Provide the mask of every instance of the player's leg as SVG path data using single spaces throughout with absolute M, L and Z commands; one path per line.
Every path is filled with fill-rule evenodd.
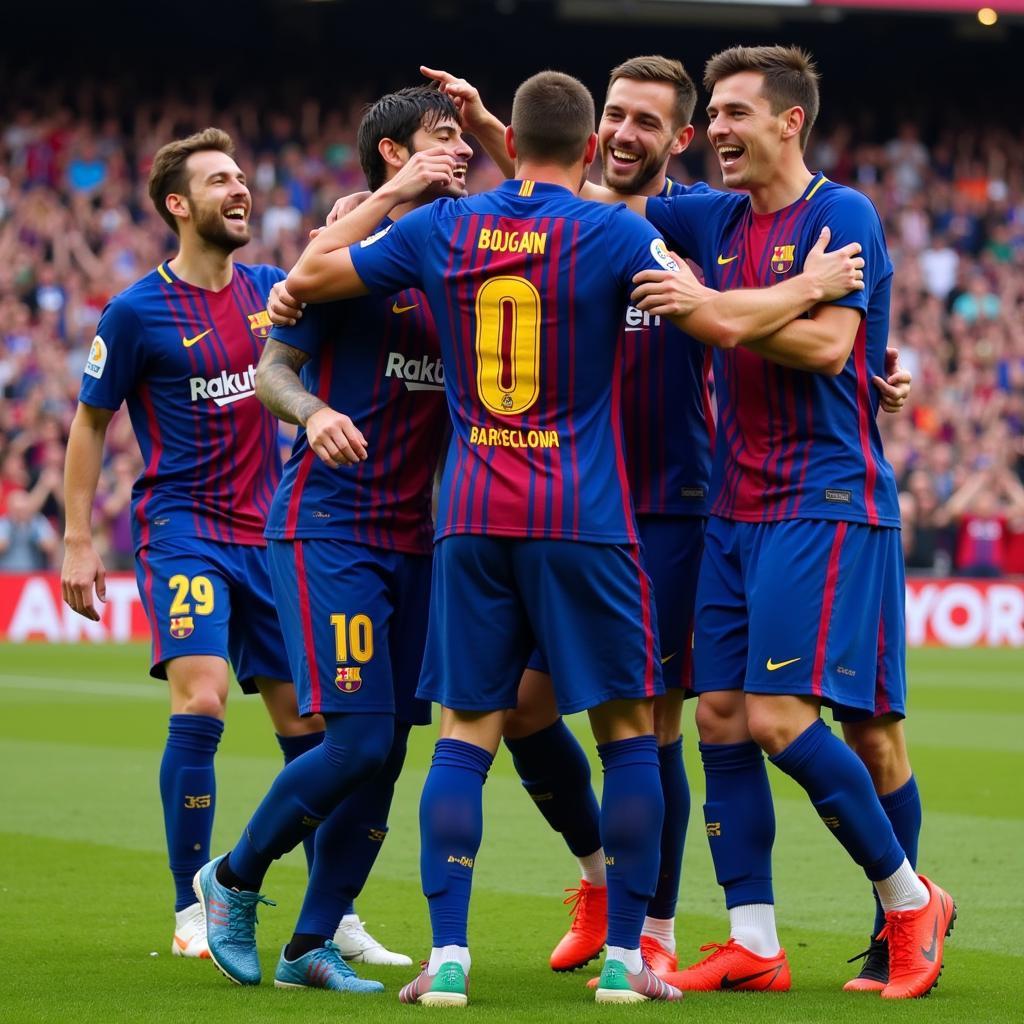
M 578 889 L 566 889 L 573 923 L 552 952 L 549 961 L 553 971 L 574 971 L 599 955 L 605 944 L 607 929 L 607 897 L 604 855 L 600 838 L 600 809 L 591 785 L 590 765 L 586 753 L 560 716 L 546 662 L 540 653 L 535 651 L 519 685 L 517 706 L 505 716 L 504 740 L 525 789 L 551 827 L 561 834 L 580 865 L 582 880 Z
M 698 694 L 696 719 L 706 786 L 704 813 L 707 837 L 717 880 L 723 889 L 730 922 L 729 942 L 708 944 L 710 956 L 667 978 L 683 990 L 783 991 L 790 987 L 790 974 L 785 952 L 780 946 L 775 925 L 771 859 L 776 827 L 772 799 L 763 753 L 748 733 L 742 688 L 746 670 L 748 634 L 748 606 L 745 575 L 752 539 L 749 527 L 712 517 L 708 524 L 697 589 L 694 644 L 694 687 Z
M 504 715 L 516 702 L 516 690 L 534 641 L 517 588 L 512 551 L 520 542 L 480 536 L 458 535 L 443 538 L 435 549 L 429 624 L 418 697 L 442 704 L 441 731 L 420 799 L 421 879 L 431 915 L 432 950 L 424 970 L 400 991 L 400 1002 L 433 1005 L 466 1005 L 470 958 L 467 935 L 472 876 L 482 833 L 482 795 L 484 782 L 501 737 Z

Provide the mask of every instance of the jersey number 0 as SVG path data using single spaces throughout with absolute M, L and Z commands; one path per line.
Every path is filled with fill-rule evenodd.
M 539 368 L 541 313 L 539 293 L 532 283 L 525 278 L 514 276 L 499 276 L 486 280 L 476 294 L 477 328 L 476 332 L 477 386 L 481 401 L 490 412 L 504 416 L 522 414 L 536 402 L 539 394 L 538 374 Z

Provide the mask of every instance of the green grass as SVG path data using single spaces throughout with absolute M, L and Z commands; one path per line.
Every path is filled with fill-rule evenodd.
M 780 934 L 791 956 L 795 988 L 789 995 L 714 994 L 689 996 L 683 1007 L 595 1008 L 582 984 L 586 975 L 555 976 L 546 967 L 547 954 L 566 926 L 561 890 L 576 883 L 574 864 L 518 787 L 507 754 L 500 754 L 485 790 L 486 828 L 475 877 L 471 929 L 474 1020 L 547 1021 L 558 1016 L 616 1022 L 632 1014 L 676 1020 L 834 1022 L 891 1019 L 954 1022 L 1020 1020 L 1019 984 L 1024 968 L 1024 885 L 1021 874 L 1024 839 L 1024 681 L 1020 652 L 944 651 L 913 653 L 909 741 L 926 808 L 921 865 L 955 895 L 961 909 L 940 987 L 927 1001 L 883 1005 L 873 996 L 850 996 L 838 991 L 851 970 L 844 961 L 865 946 L 873 912 L 868 888 L 793 784 L 773 772 L 777 800 L 776 891 Z M 143 647 L 0 646 L 0 955 L 4 966 L 0 1010 L 2 1022 L 168 1021 L 175 1024 L 274 1021 L 400 1020 L 431 1011 L 400 1007 L 394 997 L 410 970 L 366 969 L 389 987 L 384 997 L 358 999 L 324 993 L 234 988 L 207 963 L 171 958 L 171 884 L 166 868 L 156 779 L 167 715 L 163 684 L 148 680 Z M 358 908 L 375 935 L 416 958 L 429 948 L 428 919 L 418 884 L 417 801 L 436 731 L 417 730 L 392 812 L 391 833 Z M 214 850 L 230 845 L 279 767 L 277 749 L 259 702 L 234 694 L 218 762 L 219 801 Z M 695 795 L 677 928 L 681 960 L 690 963 L 701 943 L 726 937 L 724 910 L 714 881 L 700 817 L 702 781 L 691 719 L 685 723 L 687 765 Z M 306 871 L 300 854 L 292 854 L 272 870 L 265 887 L 280 906 L 261 911 L 260 948 L 266 979 L 294 922 Z

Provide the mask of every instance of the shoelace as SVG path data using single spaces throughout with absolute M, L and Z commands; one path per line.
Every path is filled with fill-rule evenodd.
M 689 966 L 691 968 L 697 967 L 717 957 L 726 951 L 728 947 L 729 943 L 723 944 L 714 942 L 702 945 L 699 949 L 700 952 L 714 951 L 711 955 Z
M 879 939 L 873 939 L 868 948 L 852 957 L 847 960 L 847 964 L 852 964 L 859 960 L 866 959 L 875 953 L 880 951 L 886 944 Z
M 259 904 L 276 907 L 276 902 L 257 892 L 231 890 L 233 908 L 228 917 L 228 940 L 248 945 L 254 941 L 255 927 L 258 923 L 257 908 Z
M 888 940 L 890 968 L 890 978 L 913 971 L 916 966 L 911 938 L 907 924 L 902 914 L 896 913 L 887 916 L 885 928 L 879 933 L 878 940 Z
M 575 930 L 578 924 L 581 924 L 587 902 L 587 891 L 582 887 L 577 888 L 566 888 L 564 891 L 569 894 L 563 901 L 563 904 L 569 906 L 568 914 L 573 915 L 573 920 L 571 928 Z
M 358 916 L 354 922 L 342 922 L 341 928 L 344 933 L 355 940 L 363 944 L 364 951 L 374 948 L 382 948 L 382 944 L 369 935 L 362 920 Z

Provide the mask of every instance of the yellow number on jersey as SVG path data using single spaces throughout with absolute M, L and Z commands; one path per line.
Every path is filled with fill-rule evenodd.
M 373 632 L 371 619 L 366 614 L 357 614 L 349 620 L 345 614 L 334 614 L 329 618 L 335 630 L 336 656 L 337 662 L 344 663 L 352 660 L 361 663 L 365 663 L 371 660 L 373 655 Z
M 500 415 L 517 415 L 530 408 L 537 400 L 539 393 L 538 375 L 539 367 L 541 317 L 539 293 L 531 282 L 522 277 L 502 276 L 488 279 L 479 289 L 476 299 L 477 326 L 476 339 L 478 393 L 485 407 L 493 413 Z
M 189 594 L 196 603 L 195 614 L 208 615 L 214 610 L 214 589 L 210 580 L 204 576 L 188 577 L 183 574 L 175 574 L 168 582 L 169 588 L 176 591 L 168 613 L 172 616 L 183 616 L 191 613 L 191 606 L 188 600 Z

